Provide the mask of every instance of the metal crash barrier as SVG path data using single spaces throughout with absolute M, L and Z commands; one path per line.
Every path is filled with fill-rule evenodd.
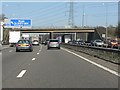
M 120 65 L 120 50 L 116 49 L 105 48 L 101 47 L 95 47 L 91 46 L 79 45 L 65 44 L 61 44 L 62 47 L 70 49 L 81 52 L 87 54 L 91 55 L 92 56 L 100 58 L 113 63 L 118 64 Z

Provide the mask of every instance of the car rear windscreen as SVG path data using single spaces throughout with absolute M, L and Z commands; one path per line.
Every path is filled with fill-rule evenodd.
M 24 43 L 29 44 L 31 42 L 27 40 L 19 40 L 18 43 L 20 44 Z
M 50 42 L 59 42 L 59 40 L 50 40 Z
M 34 40 L 33 42 L 40 42 L 38 40 Z

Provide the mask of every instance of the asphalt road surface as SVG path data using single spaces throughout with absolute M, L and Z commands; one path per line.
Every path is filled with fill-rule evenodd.
M 84 60 L 84 58 L 81 58 L 69 52 L 65 49 L 59 49 L 61 50 L 55 49 L 51 49 L 49 50 L 48 51 L 46 46 L 39 45 L 41 46 L 34 46 L 34 50 L 33 52 L 25 51 L 19 52 L 15 52 L 15 47 L 8 48 L 2 51 L 2 84 L 3 88 L 118 88 L 118 76 L 109 72 L 109 71 L 103 69 L 95 65 Z

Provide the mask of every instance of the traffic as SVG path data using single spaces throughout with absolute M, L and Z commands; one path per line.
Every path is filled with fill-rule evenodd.
M 11 0 L 9 2 L 2 0 L 0 7 L 2 7 L 2 11 L 0 14 L 0 54 L 1 58 L 0 72 L 1 75 L 0 82 L 2 82 L 2 86 L 0 83 L 0 89 L 4 90 L 23 89 L 28 90 L 35 89 L 49 88 L 53 89 L 62 88 L 71 88 L 86 89 L 86 90 L 91 88 L 93 90 L 98 88 L 105 90 L 113 89 L 118 90 L 119 86 L 119 79 L 120 75 L 119 71 L 120 61 L 120 21 L 116 19 L 118 19 L 118 8 L 120 4 L 117 2 L 81 2 L 74 0 L 68 0 L 64 2 L 60 1 L 45 0 L 29 2 L 30 1 L 20 2 L 11 2 Z
M 84 45 L 88 46 L 101 47 L 115 49 L 113 48 L 118 49 L 120 49 L 120 41 L 119 40 L 111 39 L 113 40 L 108 40 L 106 44 L 106 41 L 100 40 L 101 39 L 92 40 L 89 42 L 87 42 L 81 39 L 82 40 L 75 40 L 67 42 L 70 44 L 77 45 Z

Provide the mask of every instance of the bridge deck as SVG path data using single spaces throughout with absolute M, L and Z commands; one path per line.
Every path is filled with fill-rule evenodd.
M 47 33 L 52 32 L 65 33 L 70 33 L 77 32 L 84 33 L 88 33 L 95 32 L 95 29 L 21 29 L 20 31 L 24 33 Z M 18 30 L 19 30 L 19 29 L 18 28 Z

